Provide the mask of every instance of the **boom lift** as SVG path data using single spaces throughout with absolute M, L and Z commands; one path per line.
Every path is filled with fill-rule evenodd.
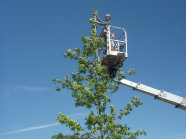
M 128 57 L 127 48 L 127 34 L 126 29 L 114 26 L 108 25 L 106 26 L 105 26 L 103 30 L 104 32 L 104 38 L 106 42 L 106 45 L 103 50 L 103 58 L 102 60 L 104 65 L 108 66 L 109 72 L 109 73 L 113 79 L 114 78 L 118 69 L 122 67 L 123 63 L 126 59 Z M 121 79 L 123 80 L 117 81 L 117 82 L 133 89 L 134 90 L 144 93 L 151 96 L 154 96 L 154 98 L 159 100 L 170 104 L 175 105 L 176 108 L 180 108 L 181 109 L 186 110 L 186 97 L 181 97 L 165 91 L 156 89 L 142 84 L 133 82 L 125 79 Z M 112 29 L 121 31 L 121 34 L 118 40 L 112 37 Z
M 142 84 L 133 82 L 125 79 L 120 80 L 122 81 L 117 81 L 120 83 L 128 87 L 133 88 L 133 90 L 135 90 L 146 94 L 152 96 L 154 96 L 154 98 L 159 100 L 170 104 L 175 105 L 176 108 L 180 108 L 181 109 L 186 110 L 186 97 L 181 97 L 171 93 L 167 92 L 163 90 L 159 90 Z

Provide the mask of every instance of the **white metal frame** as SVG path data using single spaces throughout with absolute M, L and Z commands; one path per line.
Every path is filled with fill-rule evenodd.
M 120 43 L 126 44 L 123 46 L 125 46 L 125 50 L 123 51 L 125 55 L 125 57 L 128 57 L 127 48 L 127 34 L 126 29 L 114 26 L 108 25 L 107 27 L 106 25 L 106 28 L 105 32 L 106 30 L 107 44 L 107 51 L 106 55 L 118 55 L 116 54 L 120 52 L 119 49 L 120 51 Z M 124 35 L 124 40 L 111 39 L 110 37 L 111 33 L 111 29 L 113 29 L 111 28 L 123 31 Z M 112 42 L 111 44 L 112 41 L 118 43 L 118 51 L 116 51 L 116 53 L 113 53 L 111 49 L 111 46 Z
M 180 108 L 181 109 L 186 110 L 186 97 L 181 97 L 165 91 L 163 90 L 159 90 L 142 84 L 133 82 L 125 79 L 120 80 L 122 81 L 118 81 L 122 84 L 128 87 L 132 88 L 137 91 L 144 93 L 148 95 L 154 96 L 154 98 L 159 100 L 170 104 L 175 105 L 176 108 Z

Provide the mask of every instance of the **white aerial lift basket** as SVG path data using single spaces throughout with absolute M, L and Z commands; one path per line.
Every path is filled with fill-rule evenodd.
M 103 50 L 103 64 L 108 66 L 109 67 L 122 67 L 123 63 L 126 59 L 128 57 L 127 48 L 127 33 L 125 29 L 123 28 L 118 27 L 109 25 L 107 26 L 105 26 L 103 30 L 106 38 L 105 37 L 106 44 L 105 48 Z M 112 33 L 116 33 L 112 31 L 118 31 L 120 32 L 116 35 L 121 34 L 119 38 L 120 39 L 116 39 L 112 37 Z

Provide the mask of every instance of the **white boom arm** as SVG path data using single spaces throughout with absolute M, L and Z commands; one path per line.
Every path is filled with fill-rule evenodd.
M 184 98 L 173 94 L 162 90 L 155 89 L 151 87 L 138 83 L 133 82 L 125 79 L 120 80 L 122 81 L 118 81 L 122 84 L 128 87 L 132 88 L 137 91 L 144 93 L 148 95 L 154 96 L 154 98 L 165 102 L 171 104 L 175 105 L 176 108 L 180 108 L 181 109 L 186 110 L 186 97 Z

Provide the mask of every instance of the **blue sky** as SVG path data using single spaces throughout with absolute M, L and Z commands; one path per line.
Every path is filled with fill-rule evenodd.
M 69 90 L 63 90 L 60 94 L 54 90 L 56 86 L 52 81 L 55 77 L 63 79 L 65 75 L 75 71 L 75 67 L 74 62 L 63 58 L 63 53 L 70 48 L 81 47 L 82 43 L 80 39 L 81 35 L 89 35 L 90 29 L 90 25 L 88 19 L 92 17 L 92 13 L 93 9 L 97 9 L 101 18 L 107 13 L 111 13 L 111 21 L 113 25 L 123 27 L 127 29 L 128 37 L 128 51 L 129 57 L 125 62 L 123 68 L 125 72 L 130 68 L 134 68 L 136 73 L 134 76 L 126 76 L 129 80 L 142 83 L 158 89 L 162 89 L 181 96 L 186 96 L 186 32 L 186 0 L 177 0 L 128 0 L 102 1 L 96 0 L 92 1 L 84 0 L 80 1 L 70 0 L 66 1 L 58 0 L 53 1 L 49 0 L 1 0 L 0 4 L 0 92 L 0 138 L 5 139 L 50 139 L 51 136 L 60 132 L 68 133 L 69 130 L 55 122 L 58 112 L 62 112 L 81 123 L 84 124 L 84 118 L 90 111 L 83 108 L 75 108 Z M 138 137 L 141 139 L 186 139 L 185 119 L 186 112 L 180 109 L 176 109 L 171 105 L 154 99 L 153 97 L 142 94 L 122 85 L 117 93 L 112 96 L 113 103 L 117 109 L 123 108 L 133 95 L 140 97 L 144 105 L 134 110 L 131 114 L 122 121 L 135 129 L 143 129 L 147 131 L 147 136 Z

